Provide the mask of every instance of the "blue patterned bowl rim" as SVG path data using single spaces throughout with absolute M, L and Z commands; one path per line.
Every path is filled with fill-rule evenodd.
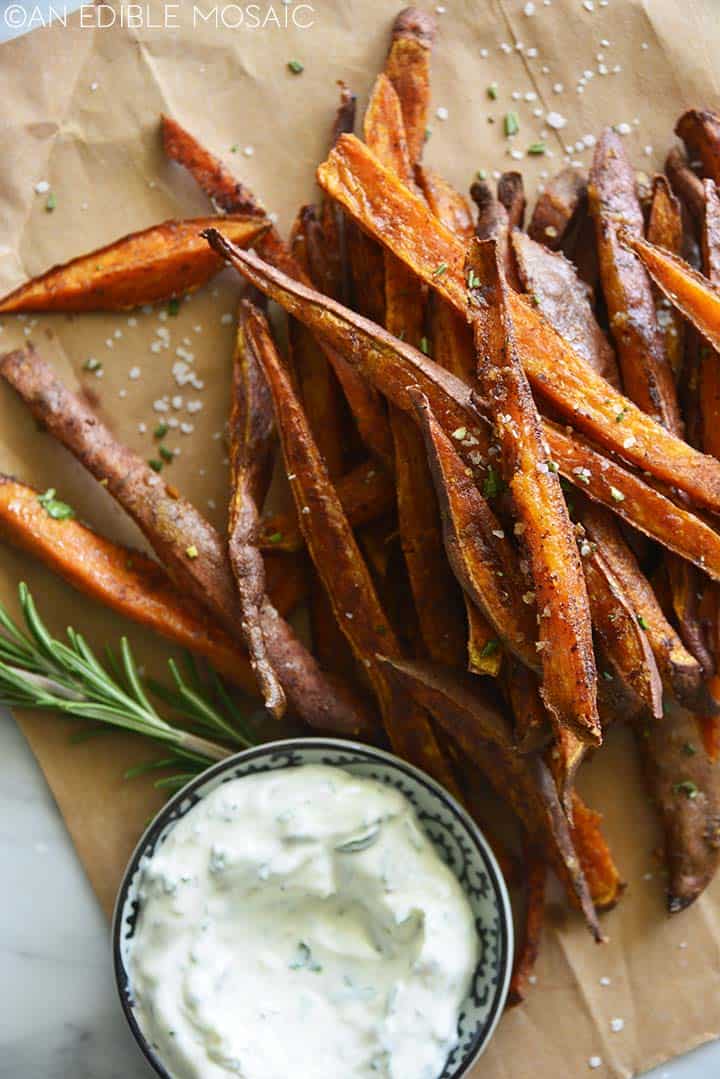
M 114 974 L 122 1008 L 138 1046 L 160 1079 L 173 1079 L 144 1035 L 135 1016 L 125 957 L 125 944 L 132 938 L 139 907 L 134 895 L 142 860 L 162 842 L 177 820 L 221 783 L 249 774 L 307 763 L 308 754 L 315 763 L 324 763 L 371 775 L 373 766 L 385 771 L 373 777 L 391 785 L 402 791 L 414 805 L 425 832 L 458 877 L 472 904 L 482 950 L 470 992 L 461 1010 L 459 1042 L 438 1079 L 462 1079 L 484 1051 L 502 1015 L 509 986 L 513 955 L 513 922 L 508 892 L 501 872 L 491 848 L 471 817 L 441 785 L 417 768 L 386 751 L 347 740 L 328 738 L 303 737 L 274 741 L 239 752 L 212 765 L 177 792 L 155 816 L 140 839 L 127 865 L 116 899 L 111 932 Z M 431 802 L 443 818 L 429 815 L 420 803 Z M 481 903 L 492 907 L 492 916 L 478 910 Z M 453 859 L 462 859 L 460 873 Z M 433 834 L 432 825 L 444 830 Z

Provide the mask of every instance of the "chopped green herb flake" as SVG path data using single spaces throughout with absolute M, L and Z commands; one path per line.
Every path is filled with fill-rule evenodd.
M 637 621 L 640 626 L 643 630 L 648 630 L 649 626 L 648 622 L 642 614 L 637 614 Z
M 298 59 L 293 59 L 287 62 L 287 68 L 292 74 L 297 75 L 301 74 L 304 70 L 304 65 Z
M 431 127 L 427 126 L 424 131 L 424 139 L 426 143 L 431 138 L 432 132 L 432 131 Z
M 433 271 L 432 275 L 434 278 L 441 276 L 446 273 L 448 268 L 447 263 L 443 262 L 444 263 L 439 264 L 437 268 Z
M 546 146 L 544 142 L 537 142 L 530 145 L 527 150 L 527 154 L 531 156 L 540 156 L 545 155 L 546 151 Z
M 625 498 L 624 494 L 615 487 L 611 485 L 610 489 L 610 493 L 613 500 L 617 502 L 624 502 Z
M 46 204 L 45 206 L 46 212 L 51 213 L 56 209 L 57 205 L 57 200 L 55 194 L 52 192 L 50 192 L 47 198 Z
M 468 288 L 472 289 L 480 286 L 480 279 L 471 268 L 468 272 L 467 279 Z
M 94 357 L 89 357 L 83 364 L 83 369 L 89 372 L 95 372 L 102 369 L 102 364 L 99 360 Z
M 498 86 L 497 82 L 492 82 L 487 88 L 487 94 L 488 98 L 492 100 L 496 100 L 498 96 Z
M 606 681 L 612 681 L 613 679 L 613 674 L 610 672 L 606 670 L 602 671 L 603 677 Z
M 699 793 L 699 790 L 696 784 L 690 780 L 684 780 L 674 785 L 673 790 L 675 794 L 683 794 L 691 800 L 696 798 Z
M 56 492 L 55 488 L 50 488 L 38 496 L 38 502 L 50 517 L 57 520 L 64 520 L 74 518 L 75 514 L 74 510 L 67 504 L 55 498 Z
M 511 137 L 515 135 L 519 132 L 519 120 L 516 112 L 509 112 L 505 114 L 504 121 L 504 132 L 507 137 Z
M 500 476 L 490 464 L 487 469 L 487 474 L 483 484 L 483 493 L 486 498 L 492 498 L 496 496 L 506 489 L 506 485 Z
M 697 751 L 696 747 L 690 742 L 685 742 L 683 745 L 683 750 L 684 754 L 688 756 L 692 756 L 696 755 Z
M 174 453 L 164 445 L 161 445 L 158 450 L 161 457 L 166 463 L 171 463 L 174 459 Z
M 169 300 L 167 307 L 168 316 L 169 315 L 174 317 L 178 315 L 180 308 L 180 298 L 174 297 Z
M 430 356 L 430 350 L 428 341 L 427 337 L 423 336 L 420 341 L 420 349 L 425 355 Z
M 550 459 L 546 462 L 549 471 L 556 474 L 559 472 L 559 468 L 558 464 L 554 461 Z
M 322 972 L 322 965 L 317 962 L 313 957 L 310 949 L 302 940 L 298 945 L 294 956 L 288 964 L 289 969 L 294 970 L 307 970 L 314 973 Z
M 279 532 L 275 532 L 268 536 L 268 541 L 273 544 L 281 542 L 283 538 L 283 533 L 278 531 Z
M 157 459 L 149 459 L 147 463 L 150 468 L 156 472 L 161 472 L 163 465 L 162 461 Z
M 625 417 L 627 413 L 627 409 L 623 408 L 616 414 L 615 419 L 616 423 L 621 423 Z
M 195 545 L 191 545 L 186 548 L 186 556 L 192 560 L 198 558 L 198 550 Z
M 488 174 L 486 169 L 478 169 L 476 175 L 477 179 L 484 182 L 487 178 Z
M 168 434 L 169 428 L 165 422 L 158 424 L 154 431 L 154 438 L 161 440 Z
M 499 640 L 495 639 L 490 639 L 485 643 L 479 655 L 483 658 L 490 657 L 496 653 L 500 646 Z

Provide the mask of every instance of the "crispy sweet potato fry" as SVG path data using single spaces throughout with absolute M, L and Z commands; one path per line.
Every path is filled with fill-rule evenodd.
M 446 555 L 457 579 L 474 604 L 481 609 L 506 648 L 534 670 L 541 670 L 536 648 L 535 609 L 534 597 L 523 603 L 522 594 L 529 595 L 518 568 L 517 557 L 497 518 L 480 493 L 451 442 L 430 410 L 427 399 L 418 390 L 410 390 L 424 440 L 437 498 L 440 503 Z
M 720 287 L 713 284 L 705 277 L 693 269 L 682 259 L 652 244 L 648 241 L 621 231 L 621 240 L 637 254 L 653 279 L 672 303 L 696 328 L 715 350 L 720 350 Z
M 217 221 L 211 217 L 191 220 L 169 221 L 129 235 L 105 247 L 55 267 L 22 285 L 0 300 L 0 313 L 41 312 L 78 312 L 122 310 L 181 296 L 200 287 L 222 268 L 222 262 L 213 254 L 209 259 L 201 233 Z M 252 244 L 267 228 L 269 223 L 260 218 L 236 215 L 223 218 L 223 226 L 240 246 Z
M 391 401 L 408 412 L 412 407 L 407 386 L 415 385 L 428 397 L 431 407 L 447 435 L 465 426 L 470 439 L 477 439 L 470 450 L 458 441 L 457 449 L 474 468 L 487 452 L 487 434 L 473 405 L 470 388 L 421 353 L 396 340 L 375 324 L 294 282 L 252 255 L 234 248 L 214 229 L 207 236 L 242 275 L 291 313 L 324 334 L 335 346 L 344 348 L 348 357 Z M 701 518 L 683 508 L 612 459 L 601 454 L 577 432 L 570 433 L 548 420 L 543 420 L 543 430 L 556 464 L 564 477 L 597 502 L 602 503 L 634 527 L 700 567 L 713 578 L 720 580 L 720 536 Z M 671 435 L 639 411 L 640 421 L 652 424 L 660 440 Z M 636 407 L 618 394 L 616 400 L 625 401 L 628 409 Z M 686 445 L 673 438 L 673 444 Z
M 477 238 L 482 239 L 498 238 L 502 243 L 509 229 L 508 215 L 504 205 L 498 200 L 489 184 L 482 180 L 476 180 L 471 186 L 470 190 L 471 196 L 476 205 L 478 213 L 475 226 L 475 234 Z
M 690 109 L 680 117 L 675 127 L 675 133 L 682 139 L 691 155 L 700 159 L 702 163 L 704 175 L 720 184 L 720 118 L 717 113 L 707 109 Z
M 720 354 L 706 345 L 700 348 L 699 361 L 698 401 L 701 424 L 703 451 L 720 457 Z M 720 200 L 714 180 L 705 180 L 703 184 L 705 200 L 705 211 L 702 223 L 702 249 L 704 274 L 715 287 L 720 286 Z
M 514 733 L 517 750 L 523 754 L 535 752 L 548 745 L 552 738 L 552 728 L 549 715 L 540 696 L 536 673 L 519 663 L 516 659 L 512 659 L 506 666 L 504 681 L 505 692 L 511 706 L 514 718 Z M 559 792 L 562 785 L 558 785 Z
M 328 271 L 323 291 L 347 304 L 350 300 L 351 290 L 350 268 L 348 253 L 347 228 L 348 223 L 342 210 L 334 201 L 323 195 L 320 210 L 319 220 L 324 241 L 326 261 Z M 339 81 L 340 95 L 340 102 L 335 115 L 331 133 L 330 145 L 334 146 L 341 134 L 354 132 L 356 109 L 356 95 L 343 83 Z
M 701 222 L 704 215 L 704 197 L 701 179 L 692 170 L 682 150 L 678 147 L 673 147 L 668 153 L 665 164 L 665 170 L 671 186 L 675 194 L 687 208 L 695 222 Z
M 400 649 L 376 593 L 372 580 L 313 441 L 304 416 L 270 339 L 266 334 L 260 356 L 273 397 L 287 471 L 309 552 L 324 583 L 336 617 L 358 660 L 365 667 L 378 699 L 389 738 L 395 750 L 455 790 L 456 784 L 451 771 L 443 758 L 428 717 L 421 708 L 415 708 L 398 695 L 377 663 L 376 655 L 382 648 L 399 657 Z
M 522 174 L 515 171 L 502 173 L 498 181 L 497 194 L 499 202 L 504 206 L 508 216 L 508 226 L 511 231 L 515 229 L 519 230 L 523 228 L 526 203 Z
M 543 677 L 540 689 L 544 702 L 560 724 L 591 743 L 599 744 L 602 738 L 596 698 L 596 676 L 588 600 L 581 563 L 558 477 L 548 466 L 549 456 L 537 411 L 516 349 L 514 327 L 498 249 L 494 241 L 473 241 L 468 253 L 469 307 L 478 358 L 478 378 L 484 406 L 491 420 L 500 451 L 500 466 L 513 498 L 521 548 L 527 553 L 539 614 L 539 639 L 536 646 L 541 656 Z
M 611 128 L 605 128 L 595 148 L 588 189 L 590 210 L 595 222 L 601 276 L 611 329 L 616 345 L 626 394 L 641 408 L 677 434 L 682 427 L 672 374 L 663 346 L 662 336 L 658 326 L 650 282 L 642 264 L 618 241 L 617 228 L 621 223 L 627 232 L 637 236 L 643 236 L 644 226 L 642 210 L 636 194 L 635 175 L 626 156 L 621 137 Z
M 638 731 L 639 747 L 650 794 L 656 804 L 665 833 L 666 860 L 669 872 L 667 895 L 668 911 L 674 913 L 683 910 L 696 900 L 715 875 L 720 855 L 720 794 L 717 771 L 711 764 L 698 740 L 696 724 L 692 716 L 669 702 L 662 722 L 640 725 Z
M 115 611 L 157 632 L 176 644 L 208 659 L 219 673 L 248 693 L 256 693 L 256 683 L 247 655 L 205 609 L 175 588 L 164 569 L 146 554 L 114 543 L 74 519 L 54 520 L 38 502 L 39 492 L 7 476 L 0 475 L 0 537 L 36 557 L 75 588 Z
M 590 369 L 522 296 L 509 295 L 522 362 L 533 387 L 575 425 L 634 464 L 686 492 L 700 504 L 720 512 L 720 462 L 698 453 L 649 417 Z M 463 267 L 465 253 L 463 244 L 438 222 L 423 204 L 378 163 L 366 146 L 351 136 L 343 136 L 325 163 L 318 170 L 319 181 L 365 229 L 382 242 L 462 313 L 466 312 L 466 285 Z M 624 423 L 616 421 L 620 413 Z
M 622 880 L 600 829 L 603 816 L 587 806 L 576 792 L 573 797 L 573 806 L 571 832 L 596 909 L 606 911 L 616 906 L 626 886 Z
M 720 755 L 720 721 L 717 714 L 701 714 L 696 717 L 704 749 L 710 761 L 715 765 Z M 711 698 L 716 701 L 720 701 L 720 678 L 717 674 L 709 680 L 708 688 Z
M 262 207 L 253 193 L 230 174 L 228 170 L 187 131 L 167 116 L 162 116 L 162 126 L 165 150 L 169 157 L 186 167 L 207 196 L 225 209 L 236 205 L 255 215 L 262 213 Z M 342 387 L 361 434 L 368 447 L 390 462 L 392 455 L 390 433 L 382 403 L 372 389 L 350 369 L 341 355 L 328 351 L 326 355 Z M 258 249 L 267 261 L 295 279 L 310 285 L 308 274 L 297 261 L 276 228 L 272 226 L 267 228 L 257 244 Z
M 385 73 L 393 85 L 401 104 L 403 125 L 405 130 L 410 161 L 414 163 L 420 161 L 426 136 L 426 125 L 430 99 L 429 60 L 436 30 L 434 18 L 428 13 L 412 6 L 399 13 L 394 22 L 390 48 L 385 64 Z
M 267 708 L 277 719 L 283 715 L 286 704 L 284 692 L 269 660 L 261 623 L 261 611 L 265 594 L 265 575 L 262 555 L 257 546 L 258 520 L 258 501 L 266 492 L 273 463 L 274 428 L 271 398 L 258 360 L 249 317 L 252 307 L 247 301 L 242 301 L 239 312 L 236 345 L 234 354 L 231 410 L 229 422 L 231 492 L 228 520 L 228 555 L 237 586 L 237 595 L 241 616 L 239 628 L 249 653 L 260 691 Z
M 582 499 L 578 504 L 578 513 L 588 537 L 602 555 L 632 606 L 635 616 L 640 622 L 652 651 L 665 688 L 679 700 L 689 703 L 697 699 L 701 682 L 701 671 L 698 663 L 687 650 L 664 614 L 651 585 L 642 572 L 631 549 L 625 542 L 611 514 L 601 507 Z
M 549 250 L 520 231 L 515 231 L 511 237 L 520 278 L 525 289 L 538 309 L 578 355 L 614 386 L 619 387 L 619 375 L 613 350 L 595 318 L 589 298 L 587 286 L 580 280 L 574 267 L 563 255 Z
M 415 172 L 415 179 L 431 211 L 452 232 L 467 241 L 474 235 L 474 224 L 470 208 L 464 196 L 457 191 L 438 173 L 426 166 L 416 165 Z
M 658 174 L 653 181 L 653 195 L 647 229 L 647 237 L 652 242 L 678 255 L 682 252 L 683 238 L 683 227 L 680 203 L 674 195 L 666 177 Z M 657 318 L 663 334 L 666 353 L 676 382 L 681 372 L 684 347 L 684 327 L 683 320 L 659 291 L 655 285 Z
M 587 176 L 577 169 L 568 166 L 550 180 L 545 186 L 545 190 L 538 198 L 528 228 L 528 236 L 554 251 L 560 248 L 580 205 L 587 195 Z
M 599 545 L 589 543 L 590 550 L 583 554 L 583 565 L 588 590 L 594 635 L 615 674 L 627 686 L 650 715 L 659 718 L 662 714 L 662 685 L 656 663 L 644 630 L 631 603 L 620 582 L 615 576 Z
M 0 374 L 17 392 L 37 420 L 95 476 L 141 528 L 177 586 L 196 601 L 210 610 L 232 636 L 237 639 L 242 616 L 225 546 L 215 529 L 135 454 L 116 440 L 82 399 L 70 392 L 32 348 L 0 356 Z M 259 613 L 269 660 L 296 715 L 312 726 L 349 733 L 367 732 L 375 727 L 373 718 L 364 704 L 331 683 L 266 597 Z
M 344 512 L 353 528 L 378 520 L 394 506 L 395 492 L 392 479 L 382 465 L 372 459 L 361 463 L 336 481 L 336 491 Z M 278 514 L 262 519 L 259 546 L 266 550 L 295 551 L 302 549 L 304 541 L 294 512 Z
M 507 1001 L 507 1007 L 515 1006 L 523 1002 L 527 993 L 528 980 L 532 974 L 538 957 L 544 917 L 547 870 L 546 861 L 541 852 L 536 851 L 527 841 L 525 847 L 525 909 L 520 938 L 517 945 Z
M 509 803 L 524 825 L 530 838 L 540 846 L 564 887 L 570 901 L 583 912 L 588 926 L 597 940 L 603 939 L 592 902 L 571 837 L 568 822 L 560 804 L 552 777 L 542 759 L 536 755 L 520 756 L 512 745 L 512 730 L 503 715 L 490 704 L 471 676 L 465 676 L 425 663 L 414 662 L 382 656 L 382 662 L 447 731 L 483 773 L 501 798 Z
M 493 677 L 497 677 L 501 669 L 503 658 L 503 652 L 494 630 L 485 616 L 468 597 L 467 593 L 463 592 L 468 629 L 467 654 L 467 668 L 471 673 Z

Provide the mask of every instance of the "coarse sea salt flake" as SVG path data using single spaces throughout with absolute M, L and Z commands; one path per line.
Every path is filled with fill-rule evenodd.
M 554 130 L 559 130 L 565 127 L 567 123 L 566 118 L 559 113 L 554 111 L 547 114 L 546 121 L 547 125 Z

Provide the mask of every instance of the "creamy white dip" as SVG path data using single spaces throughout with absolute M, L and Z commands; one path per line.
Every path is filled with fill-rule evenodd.
M 139 1025 L 175 1079 L 379 1079 L 437 1079 L 456 1040 L 458 1015 L 477 961 L 478 941 L 470 905 L 459 884 L 422 831 L 408 799 L 386 786 L 333 767 L 308 765 L 249 776 L 226 783 L 189 810 L 142 869 L 141 905 L 130 958 L 131 984 Z

